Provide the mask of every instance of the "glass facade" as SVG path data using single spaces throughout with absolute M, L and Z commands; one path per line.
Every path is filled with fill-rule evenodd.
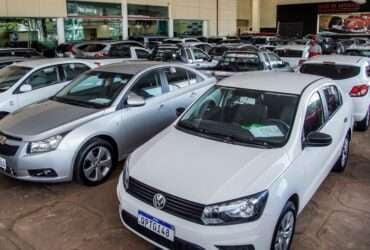
M 57 22 L 55 18 L 0 18 L 0 47 L 8 46 L 19 47 L 31 47 L 35 48 L 39 50 L 49 49 L 55 47 L 57 43 Z
M 64 22 L 65 38 L 67 42 L 81 41 L 98 40 L 122 40 L 122 19 L 118 18 L 114 19 L 115 18 L 95 18 L 66 18 Z
M 109 3 L 89 2 L 75 1 L 69 0 L 67 3 L 67 8 L 68 18 L 66 18 L 64 22 L 65 36 L 65 40 L 69 42 L 96 40 L 122 40 L 122 8 L 121 4 Z
M 115 16 L 119 17 L 122 16 L 122 8 L 121 4 L 109 3 L 88 2 L 84 2 L 76 1 L 69 0 L 67 3 L 67 10 L 68 16 Z
M 187 36 L 202 36 L 203 34 L 203 21 L 201 20 L 174 20 L 174 36 L 176 37 Z
M 129 21 L 128 33 L 130 37 L 144 35 L 159 35 L 168 36 L 168 15 L 169 15 L 167 6 L 154 6 L 144 5 L 128 4 L 128 17 Z

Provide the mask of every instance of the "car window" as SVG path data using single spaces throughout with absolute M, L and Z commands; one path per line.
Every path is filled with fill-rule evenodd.
M 88 44 L 88 45 L 79 47 L 79 49 L 84 51 L 87 52 L 97 52 L 102 50 L 107 46 L 103 44 Z
M 346 65 L 341 65 L 325 63 L 306 63 L 308 64 L 303 64 L 300 69 L 300 72 L 303 73 L 317 75 L 333 79 L 334 80 L 341 80 L 351 78 L 357 76 L 360 72 L 361 71 L 360 67 L 356 66 Z
M 280 50 L 275 50 L 275 52 L 278 56 L 282 57 L 293 58 L 302 58 L 303 56 L 303 51 L 301 50 L 285 49 L 278 49 Z
M 178 89 L 184 88 L 190 85 L 186 69 L 174 67 L 170 70 L 171 69 L 167 69 L 166 68 L 165 73 L 169 87 L 170 92 L 171 91 L 174 91 Z
M 108 54 L 109 57 L 118 58 L 131 58 L 131 51 L 130 47 L 126 46 L 127 45 L 123 45 L 117 44 L 119 45 L 112 45 L 112 46 Z
M 312 96 L 307 107 L 307 108 L 304 125 L 304 132 L 305 138 L 309 133 L 317 131 L 325 122 L 325 119 L 323 105 L 321 98 L 318 92 L 317 92 L 312 95 Z
M 188 74 L 190 85 L 196 84 L 202 82 L 204 79 L 199 75 L 192 71 L 188 71 L 187 70 Z
M 0 70 L 0 92 L 2 92 L 6 91 L 13 86 L 23 77 L 32 70 L 32 68 L 16 66 L 17 65 L 11 65 Z
M 323 90 L 328 108 L 329 116 L 330 117 L 338 110 L 342 103 L 342 99 L 338 90 L 337 87 L 333 86 L 329 86 L 331 87 L 328 87 Z
M 30 76 L 27 80 L 27 84 L 30 84 L 32 87 L 32 89 L 36 89 L 49 86 L 55 84 L 59 82 L 57 66 L 50 66 L 52 67 L 47 67 L 43 69 L 37 71 Z
M 92 71 L 82 75 L 75 80 L 60 92 L 56 95 L 55 100 L 63 102 L 70 103 L 83 106 L 90 105 L 94 107 L 105 107 L 111 105 L 116 98 L 131 79 L 133 75 L 109 72 Z
M 72 63 L 70 64 L 65 64 L 61 65 L 61 69 L 63 76 L 63 80 L 68 81 L 72 80 L 82 73 L 88 71 L 90 68 L 88 66 L 81 63 Z
M 148 59 L 149 55 L 150 55 L 149 52 L 146 51 L 141 49 L 136 49 L 135 51 L 138 59 Z
M 209 56 L 208 58 L 208 55 L 201 50 L 199 49 L 193 49 L 193 53 L 195 61 L 196 60 L 208 60 Z
M 273 68 L 280 68 L 282 64 L 282 60 L 276 55 L 272 53 L 267 53 L 268 56 L 271 64 Z
M 162 95 L 163 92 L 161 83 L 158 71 L 153 71 L 145 74 L 136 82 L 130 91 L 130 94 L 135 94 L 144 98 L 144 99 L 148 99 L 154 97 Z

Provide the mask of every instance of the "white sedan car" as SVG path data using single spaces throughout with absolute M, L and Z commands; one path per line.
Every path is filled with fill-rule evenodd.
M 137 150 L 127 160 L 117 188 L 121 220 L 127 228 L 158 247 L 169 249 L 235 249 L 266 249 L 286 250 L 290 248 L 295 229 L 296 217 L 303 209 L 331 170 L 343 171 L 347 164 L 353 122 L 351 100 L 332 80 L 315 76 L 290 73 L 267 73 L 256 72 L 236 75 L 217 84 L 196 101 L 176 122 Z M 333 111 L 327 107 L 332 104 L 337 105 Z
M 0 70 L 0 119 L 8 114 L 28 105 L 47 99 L 54 95 L 65 86 L 73 79 L 80 74 L 97 66 L 96 64 L 82 60 L 68 59 L 40 59 L 38 60 L 31 60 L 14 64 L 6 67 Z
M 301 66 L 300 71 L 302 73 L 318 75 L 331 78 L 331 79 L 335 80 L 345 93 L 353 99 L 354 115 L 357 130 L 362 131 L 368 130 L 370 118 L 370 93 L 369 89 L 370 85 L 370 61 L 368 57 L 349 56 L 334 55 L 330 56 L 317 56 L 312 58 Z M 332 109 L 330 104 L 328 109 Z

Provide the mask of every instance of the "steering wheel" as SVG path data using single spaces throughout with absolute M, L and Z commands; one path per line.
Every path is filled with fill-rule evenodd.
M 290 130 L 290 126 L 284 121 L 279 119 L 274 119 L 270 118 L 272 119 L 267 119 L 267 120 L 263 122 L 269 124 L 273 123 L 271 124 L 277 124 L 281 129 L 282 127 L 284 131 L 285 129 L 285 132 L 288 132 Z

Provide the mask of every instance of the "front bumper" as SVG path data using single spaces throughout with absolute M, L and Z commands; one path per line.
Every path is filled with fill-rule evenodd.
M 122 222 L 127 228 L 139 236 L 160 248 L 167 249 L 176 249 L 177 243 L 183 246 L 192 247 L 187 249 L 211 249 L 216 250 L 229 248 L 221 248 L 228 246 L 245 246 L 238 249 L 248 249 L 264 250 L 270 249 L 272 236 L 274 229 L 274 223 L 275 219 L 265 214 L 258 220 L 254 222 L 235 225 L 221 226 L 208 226 L 196 224 L 164 212 L 138 200 L 127 193 L 124 189 L 122 183 L 122 176 L 120 176 L 117 188 L 117 193 L 119 201 L 119 211 Z M 148 233 L 145 229 L 141 229 L 135 221 L 139 210 L 143 211 L 172 225 L 175 227 L 175 242 L 170 242 L 157 236 L 153 236 L 149 231 Z
M 73 176 L 73 171 L 72 162 L 74 151 L 64 150 L 60 150 L 58 149 L 50 152 L 37 154 L 28 154 L 27 149 L 28 143 L 26 142 L 8 139 L 5 146 L 17 152 L 2 151 L 0 146 L 0 157 L 6 161 L 6 169 L 0 169 L 0 173 L 19 180 L 35 182 L 43 182 L 50 183 L 71 181 Z M 41 169 L 52 169 L 56 174 L 56 176 L 50 177 L 40 177 L 30 175 L 30 170 L 39 170 Z

